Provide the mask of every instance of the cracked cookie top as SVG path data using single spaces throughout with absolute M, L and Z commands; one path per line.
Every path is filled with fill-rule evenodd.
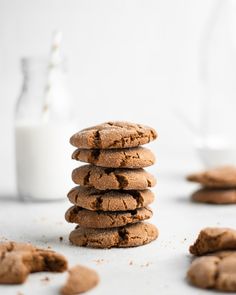
M 131 224 L 123 227 L 104 229 L 96 229 L 82 228 L 78 226 L 71 232 L 69 238 L 72 244 L 79 246 L 98 248 L 110 248 L 115 247 L 119 248 L 134 247 L 144 245 L 154 240 L 158 237 L 158 232 L 157 228 L 153 225 L 145 222 L 140 222 L 135 224 Z
M 76 223 L 85 228 L 108 228 L 124 226 L 125 225 L 139 222 L 148 219 L 152 217 L 152 210 L 146 207 L 135 209 L 137 210 L 111 212 L 107 211 L 106 212 L 102 211 L 93 211 L 81 208 L 82 207 L 72 206 L 66 211 L 65 216 L 66 221 L 72 223 Z
M 76 185 L 77 184 L 89 187 L 93 187 L 100 190 L 106 190 L 110 189 L 119 190 L 121 189 L 126 190 L 143 190 L 152 187 L 157 183 L 154 176 L 143 169 L 131 169 L 107 168 L 99 167 L 92 165 L 84 165 L 73 170 L 72 175 L 72 179 Z
M 153 153 L 149 149 L 142 147 L 134 147 L 136 148 L 112 149 L 107 149 L 103 150 L 99 149 L 76 149 L 72 155 L 72 159 L 73 159 L 88 163 L 98 166 L 114 168 L 142 168 L 150 166 L 155 163 L 155 157 Z
M 157 135 L 156 131 L 152 128 L 147 126 L 127 122 L 117 121 L 107 122 L 88 128 L 84 129 L 73 135 L 70 139 L 70 143 L 74 146 L 83 149 L 104 149 L 123 148 L 136 147 L 147 143 L 156 139 Z
M 216 252 L 213 256 L 205 256 L 195 259 L 192 263 L 188 271 L 187 276 L 189 282 L 194 285 L 201 288 L 210 289 L 214 289 L 222 291 L 231 292 L 236 292 L 236 252 L 228 253 L 225 255 L 220 255 Z
M 68 198 L 73 204 L 86 209 L 94 211 L 121 211 L 134 210 L 138 208 L 144 207 L 148 205 L 153 202 L 154 198 L 154 193 L 150 190 L 129 190 L 125 191 L 121 190 L 107 190 L 103 191 L 97 190 L 93 188 L 89 188 L 81 186 L 77 186 L 71 190 L 68 194 Z

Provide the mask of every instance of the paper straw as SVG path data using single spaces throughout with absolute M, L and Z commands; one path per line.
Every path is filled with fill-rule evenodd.
M 50 98 L 52 83 L 52 78 L 55 70 L 61 62 L 62 61 L 61 54 L 62 33 L 61 31 L 55 31 L 53 34 L 49 59 L 48 66 L 47 78 L 45 90 L 45 98 L 43 106 L 43 121 L 48 121 L 49 117 L 50 109 L 50 104 L 51 96 Z

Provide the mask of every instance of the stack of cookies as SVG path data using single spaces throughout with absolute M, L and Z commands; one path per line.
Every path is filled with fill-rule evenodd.
M 236 204 L 236 167 L 232 166 L 227 166 L 223 167 L 220 167 L 198 173 L 191 174 L 187 178 L 187 180 L 201 184 L 201 188 L 196 191 L 192 194 L 192 200 L 198 202 L 218 204 Z
M 96 126 L 85 129 L 73 135 L 70 140 L 70 143 L 77 148 L 73 153 L 72 158 L 89 164 L 81 166 L 73 170 L 72 175 L 72 179 L 77 186 L 68 193 L 68 198 L 73 205 L 67 211 L 65 215 L 66 221 L 77 224 L 76 228 L 72 231 L 69 237 L 72 244 L 80 246 L 84 246 L 100 248 L 123 247 L 130 247 L 144 245 L 156 239 L 158 235 L 157 228 L 153 225 L 142 221 L 149 219 L 152 215 L 152 210 L 147 206 L 154 201 L 154 194 L 149 188 L 154 186 L 156 182 L 155 177 L 142 168 L 155 164 L 155 158 L 152 152 L 148 149 L 140 146 L 156 139 L 157 135 L 156 131 L 152 128 L 146 126 L 124 122 L 108 122 Z

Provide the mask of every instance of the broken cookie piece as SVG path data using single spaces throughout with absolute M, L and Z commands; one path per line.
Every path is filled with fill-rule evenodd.
M 99 281 L 99 277 L 97 273 L 93 270 L 83 266 L 79 265 L 78 265 L 68 270 L 69 276 L 66 283 L 61 289 L 61 294 L 64 295 L 74 295 L 83 293 L 93 288 L 97 285 Z
M 45 271 L 58 272 L 64 272 L 67 268 L 67 261 L 65 257 L 55 252 L 50 250 L 46 250 L 35 247 L 30 244 L 12 242 L 0 243 L 0 284 L 18 284 L 23 283 L 26 279 L 29 273 Z
M 206 228 L 202 230 L 201 231 L 197 239 L 193 245 L 189 248 L 190 253 L 197 256 L 214 252 L 222 250 L 236 250 L 236 230 L 228 228 Z

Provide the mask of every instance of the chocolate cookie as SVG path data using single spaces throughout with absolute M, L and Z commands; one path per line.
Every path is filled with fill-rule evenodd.
M 190 253 L 197 256 L 223 250 L 236 250 L 236 230 L 228 228 L 206 228 L 202 230 L 201 231 L 197 239 L 193 245 L 189 248 Z
M 110 189 L 119 190 L 121 189 L 126 190 L 142 190 L 146 189 L 155 185 L 156 183 L 155 177 L 143 169 L 142 168 L 138 169 L 122 169 L 97 167 L 92 165 L 84 165 L 73 170 L 72 175 L 72 179 L 75 183 L 80 185 L 89 187 L 93 187 L 100 190 L 106 190 Z
M 154 193 L 150 190 L 134 190 L 126 191 L 120 190 L 100 191 L 93 188 L 89 188 L 80 186 L 77 186 L 68 193 L 68 197 L 71 203 L 78 206 L 89 210 L 96 211 L 100 210 L 101 211 L 121 211 L 134 210 L 138 208 L 145 207 L 154 201 Z
M 81 228 L 78 226 L 71 232 L 69 238 L 72 244 L 79 246 L 82 246 L 96 248 L 111 248 L 113 247 L 122 248 L 140 246 L 149 243 L 154 240 L 158 237 L 158 230 L 154 225 L 144 222 L 133 224 L 122 227 L 106 229 L 95 229 Z
M 236 253 L 234 252 L 233 254 L 223 257 L 217 255 L 215 256 L 206 256 L 198 258 L 193 261 L 187 274 L 187 277 L 190 283 L 198 287 L 207 289 L 209 288 L 219 290 L 219 291 L 234 292 L 236 291 Z
M 137 148 L 114 149 L 108 149 L 104 150 L 98 149 L 76 149 L 72 155 L 72 159 L 73 159 L 88 163 L 98 166 L 114 168 L 142 168 L 150 166 L 155 163 L 155 157 L 153 153 L 149 149 L 142 147 L 135 147 Z
M 71 295 L 80 294 L 85 292 L 93 288 L 98 284 L 99 280 L 98 274 L 93 270 L 86 267 L 84 266 L 78 265 L 68 270 L 69 276 L 65 284 L 61 289 L 61 294 L 64 295 Z
M 30 244 L 19 243 L 12 242 L 0 243 L 0 284 L 18 284 L 23 283 L 26 279 L 29 273 L 36 272 L 46 271 L 57 272 L 64 272 L 67 268 L 67 260 L 61 255 L 55 252 L 50 250 L 46 250 L 37 248 Z
M 236 202 L 236 189 L 232 189 L 210 188 L 203 188 L 198 190 L 192 194 L 192 200 L 196 202 L 208 203 L 219 204 L 235 204 Z
M 108 212 L 100 211 L 92 211 L 75 206 L 72 206 L 66 211 L 65 216 L 66 221 L 72 223 L 76 223 L 80 225 L 80 227 L 91 228 L 107 228 L 118 227 L 123 226 L 127 224 L 134 223 L 148 219 L 152 217 L 152 213 L 151 209 L 145 207 L 130 211 L 111 212 L 107 211 Z
M 157 138 L 157 133 L 153 128 L 139 124 L 135 124 L 127 122 L 108 122 L 84 129 L 79 132 L 75 134 L 70 138 L 70 142 L 73 146 L 84 149 L 102 149 L 123 148 L 136 147 L 147 143 Z
M 194 182 L 200 183 L 202 185 L 206 187 L 230 188 L 236 187 L 236 167 L 230 166 L 224 166 L 226 167 L 221 167 L 209 170 L 199 173 L 192 174 L 187 177 L 187 180 Z

